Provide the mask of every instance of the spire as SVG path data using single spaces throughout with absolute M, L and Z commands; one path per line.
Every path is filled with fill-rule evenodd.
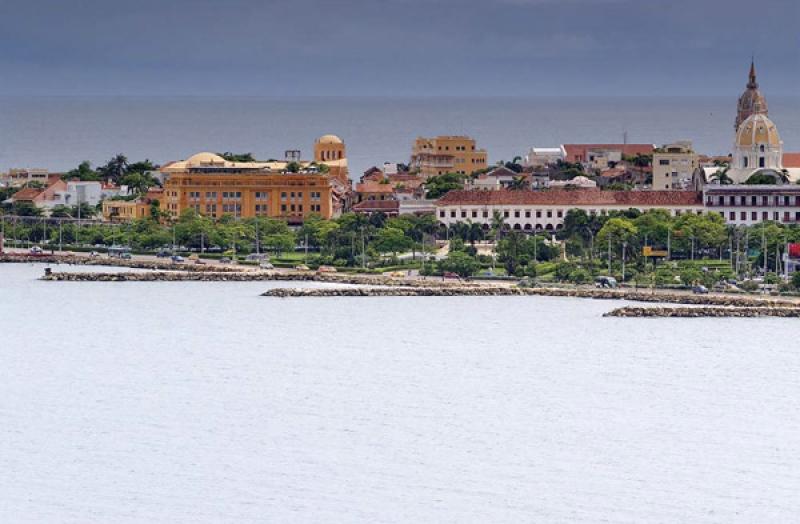
M 756 74 L 754 62 L 754 57 L 751 60 L 751 65 L 749 75 L 749 81 L 747 85 L 748 88 L 753 89 L 758 88 L 758 84 L 756 80 Z

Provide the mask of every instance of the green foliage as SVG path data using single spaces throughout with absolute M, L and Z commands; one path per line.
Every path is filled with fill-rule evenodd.
M 774 185 L 778 183 L 778 180 L 773 176 L 766 174 L 760 173 L 756 173 L 749 177 L 743 184 L 750 185 Z
M 438 265 L 441 272 L 452 272 L 464 278 L 471 276 L 479 269 L 479 263 L 475 258 L 463 252 L 457 251 L 453 252 L 450 252 L 447 258 L 439 262 Z
M 792 275 L 790 282 L 792 286 L 795 290 L 800 290 L 800 271 L 795 271 Z
M 256 160 L 252 153 L 239 153 L 226 152 L 217 154 L 229 162 L 255 162 Z
M 96 181 L 100 180 L 98 173 L 92 169 L 89 161 L 83 161 L 74 169 L 67 172 L 64 178 L 68 180 L 91 181 Z
M 446 173 L 446 174 L 435 176 L 428 179 L 425 184 L 426 192 L 426 198 L 431 199 L 436 199 L 440 198 L 450 191 L 463 189 L 464 185 L 464 176 L 457 173 Z

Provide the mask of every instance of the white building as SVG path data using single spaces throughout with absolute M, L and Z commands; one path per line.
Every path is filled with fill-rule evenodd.
M 543 167 L 547 165 L 554 164 L 565 159 L 566 155 L 563 146 L 558 147 L 543 148 L 539 147 L 531 147 L 524 159 L 524 165 L 527 167 Z
M 705 186 L 703 200 L 709 213 L 719 213 L 727 223 L 735 225 L 752 225 L 764 221 L 772 221 L 788 224 L 800 224 L 800 186 L 787 184 L 779 185 L 724 185 L 710 184 Z
M 556 230 L 561 228 L 567 212 L 572 209 L 582 209 L 587 213 L 605 215 L 612 211 L 664 209 L 674 216 L 689 213 L 702 215 L 705 211 L 701 193 L 692 191 L 640 191 L 554 190 L 548 191 L 451 191 L 437 201 L 437 220 L 447 226 L 460 222 L 477 223 L 489 228 L 496 211 L 510 229 L 527 231 L 538 230 Z

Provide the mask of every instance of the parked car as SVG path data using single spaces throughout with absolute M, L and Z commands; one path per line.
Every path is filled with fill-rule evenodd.
M 248 261 L 255 262 L 259 262 L 268 258 L 265 254 L 260 254 L 252 253 L 248 255 L 247 254 L 246 260 Z
M 173 263 L 184 263 L 185 259 L 182 256 L 178 255 L 174 255 L 170 257 L 170 258 Z
M 34 246 L 29 249 L 29 254 L 34 255 L 41 255 L 44 253 L 42 249 L 38 246 Z
M 335 267 L 326 265 L 322 265 L 318 267 L 317 271 L 320 273 L 334 273 L 338 271 Z
M 444 271 L 443 276 L 444 279 L 448 279 L 461 280 L 461 277 L 457 274 L 453 272 L 445 272 Z
M 615 278 L 607 276 L 600 276 L 595 279 L 595 286 L 599 288 L 610 288 L 612 289 L 617 288 L 618 284 Z
M 159 250 L 156 254 L 157 257 L 160 258 L 167 258 L 171 256 L 171 254 L 169 251 L 165 250 Z
M 230 264 L 232 263 L 232 259 L 228 257 L 224 257 L 219 259 L 219 263 L 222 264 Z
M 259 265 L 260 268 L 266 270 L 270 270 L 274 269 L 274 265 L 266 261 L 262 261 Z
M 133 257 L 131 253 L 127 252 L 120 254 L 119 258 L 125 260 L 131 260 Z
M 96 258 L 100 257 L 100 253 L 96 251 L 93 251 L 89 253 L 90 258 Z
M 205 250 L 210 253 L 220 253 L 223 251 L 221 247 L 216 245 L 214 245 Z
M 702 285 L 696 285 L 692 288 L 692 292 L 695 294 L 707 294 L 709 293 L 709 289 Z
M 203 260 L 198 258 L 194 260 L 194 263 L 197 265 L 206 265 L 206 262 Z
M 309 271 L 310 269 L 307 265 L 303 264 L 296 265 L 294 269 L 300 271 Z

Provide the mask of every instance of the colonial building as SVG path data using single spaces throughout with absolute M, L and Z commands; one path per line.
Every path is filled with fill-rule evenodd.
M 102 212 L 104 220 L 114 222 L 129 222 L 135 219 L 145 218 L 151 216 L 152 202 L 161 200 L 163 193 L 162 189 L 158 188 L 149 190 L 146 195 L 135 200 L 104 200 L 102 204 Z
M 448 173 L 470 174 L 487 168 L 487 152 L 483 149 L 477 149 L 475 140 L 466 136 L 438 136 L 433 138 L 418 137 L 413 145 L 410 163 L 410 169 L 417 172 L 425 178 Z
M 622 161 L 624 157 L 633 157 L 637 155 L 651 155 L 656 147 L 652 144 L 563 144 L 562 148 L 565 154 L 565 161 L 573 163 L 580 163 L 586 165 L 587 167 L 600 168 L 607 166 L 609 162 L 614 163 L 618 163 Z
M 581 209 L 592 215 L 605 215 L 612 211 L 664 209 L 674 216 L 687 213 L 700 214 L 704 213 L 702 194 L 694 191 L 611 191 L 589 190 L 553 190 L 544 192 L 530 191 L 451 191 L 437 201 L 437 219 L 446 226 L 461 222 L 477 223 L 488 228 L 497 212 L 509 228 L 522 231 L 545 230 L 550 231 L 560 229 L 568 210 Z
M 170 163 L 161 169 L 165 176 L 162 209 L 176 216 L 189 208 L 201 214 L 218 218 L 226 214 L 238 217 L 254 217 L 259 216 L 285 219 L 290 222 L 299 223 L 313 213 L 326 218 L 338 216 L 351 198 L 344 142 L 334 135 L 326 135 L 315 141 L 313 161 L 298 160 L 297 152 L 287 152 L 287 159 L 283 161 L 232 162 L 212 153 L 199 153 L 183 161 Z
M 652 163 L 653 177 L 652 187 L 656 190 L 685 190 L 691 187 L 693 174 L 698 165 L 698 155 L 694 152 L 690 141 L 684 141 L 668 144 L 654 150 Z
M 737 225 L 750 225 L 765 221 L 772 221 L 788 224 L 800 224 L 800 186 L 787 184 L 777 185 L 724 185 L 710 184 L 705 186 L 703 198 L 707 211 L 719 213 L 727 223 Z

